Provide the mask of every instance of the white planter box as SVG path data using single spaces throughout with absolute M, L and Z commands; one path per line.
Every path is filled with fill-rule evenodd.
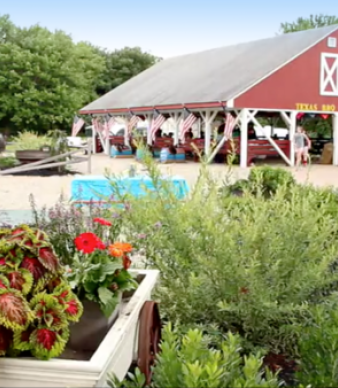
M 106 387 L 107 374 L 114 373 L 120 380 L 124 378 L 132 362 L 137 359 L 138 321 L 139 314 L 144 302 L 151 299 L 151 294 L 159 275 L 159 270 L 135 270 L 130 272 L 146 275 L 136 291 L 129 301 L 123 305 L 121 313 L 101 344 L 89 361 L 83 361 L 60 359 L 54 359 L 47 361 L 42 361 L 32 358 L 0 358 L 0 387 L 42 387 L 46 388 L 53 387 L 57 388 L 86 387 Z

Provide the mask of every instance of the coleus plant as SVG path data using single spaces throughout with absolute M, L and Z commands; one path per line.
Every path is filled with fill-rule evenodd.
M 69 322 L 77 322 L 81 316 L 83 309 L 81 304 L 68 283 L 64 275 L 65 271 L 61 265 L 46 234 L 40 230 L 29 228 L 26 224 L 13 229 L 0 229 L 0 356 L 9 355 L 18 355 L 22 352 L 29 353 L 38 358 L 44 360 L 59 356 L 63 352 L 69 336 Z
M 113 227 L 110 222 L 101 218 L 95 218 L 93 221 L 101 226 L 100 238 L 97 234 L 90 232 L 83 233 L 76 237 L 74 242 L 77 252 L 73 260 L 72 267 L 68 269 L 66 276 L 72 288 L 80 300 L 87 300 L 99 303 L 101 310 L 107 318 L 113 313 L 119 301 L 119 297 L 123 291 L 129 291 L 137 287 L 137 283 L 128 270 L 131 264 L 130 254 L 132 251 L 132 246 L 127 243 L 109 241 L 109 229 Z

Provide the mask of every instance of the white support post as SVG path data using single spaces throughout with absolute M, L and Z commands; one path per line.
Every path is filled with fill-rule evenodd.
M 96 131 L 94 127 L 94 125 L 92 125 L 92 153 L 95 154 L 97 153 L 97 149 L 96 136 L 97 135 Z
M 278 153 L 284 160 L 288 165 L 291 165 L 291 162 L 284 153 L 279 147 L 276 143 L 267 132 L 266 132 L 264 127 L 257 121 L 255 117 L 254 117 L 257 112 L 258 111 L 254 111 L 252 114 L 249 110 L 248 115 L 250 120 L 254 123 L 254 125 L 258 127 L 263 133 L 272 146 L 275 148 Z
M 337 166 L 338 164 L 338 114 L 336 113 L 335 112 L 332 116 L 333 134 L 333 165 Z
M 210 151 L 211 141 L 211 127 L 214 120 L 218 112 L 216 111 L 206 111 L 204 116 L 201 112 L 201 115 L 204 121 L 205 125 L 205 154 L 206 156 L 209 155 Z
M 176 112 L 172 115 L 170 115 L 174 122 L 175 129 L 174 136 L 174 144 L 176 147 L 179 143 L 179 133 L 180 127 L 179 129 L 181 118 L 181 114 L 178 112 Z
M 297 125 L 296 121 L 297 111 L 292 111 L 290 114 L 290 122 L 289 131 L 290 151 L 290 156 L 291 166 L 294 166 L 295 164 L 295 155 L 294 138 L 296 131 L 296 125 Z
M 146 118 L 148 122 L 147 139 L 147 143 L 150 147 L 152 144 L 152 140 L 151 129 L 153 117 L 153 114 L 150 114 L 146 115 Z
M 106 138 L 104 139 L 105 141 L 105 154 L 109 156 L 110 156 L 110 132 L 109 132 L 107 133 L 106 134 Z
M 295 156 L 294 141 L 293 141 L 296 130 L 296 117 L 298 112 L 296 111 L 291 111 L 289 116 L 285 111 L 280 111 L 280 115 L 282 119 L 286 125 L 289 131 L 290 151 L 290 165 L 293 166 L 295 165 Z
M 223 137 L 217 145 L 212 153 L 208 159 L 208 162 L 206 163 L 211 163 L 212 161 L 215 157 L 225 142 L 226 141 L 228 140 L 225 135 Z M 233 125 L 234 128 L 240 121 L 242 119 L 240 118 L 240 114 L 237 113 L 237 116 Z
M 248 144 L 248 119 L 249 113 L 248 109 L 242 109 L 241 113 L 240 114 L 241 125 L 240 132 L 240 167 L 243 168 L 247 168 Z
M 281 111 L 280 114 L 281 117 L 288 128 L 290 128 L 291 122 L 291 116 L 289 117 L 285 111 Z

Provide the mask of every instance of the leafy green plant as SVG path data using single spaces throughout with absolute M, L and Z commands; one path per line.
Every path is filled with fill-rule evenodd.
M 58 356 L 63 352 L 69 336 L 68 322 L 77 322 L 82 314 L 82 305 L 73 293 L 64 276 L 64 272 L 46 234 L 40 230 L 32 229 L 24 225 L 13 229 L 0 229 L 0 355 L 16 355 L 22 352 L 29 352 L 34 356 L 41 359 L 47 359 Z
M 38 135 L 37 133 L 28 131 L 22 131 L 24 132 L 19 132 L 17 136 L 12 139 L 12 141 L 15 145 L 16 150 L 39 150 L 41 147 L 46 146 L 50 146 L 51 144 L 51 139 L 49 136 L 43 135 Z
M 180 335 L 169 325 L 165 328 L 161 348 L 161 352 L 157 357 L 153 372 L 153 380 L 150 386 L 154 388 L 197 387 L 223 388 L 232 387 L 279 387 L 277 376 L 268 371 L 264 371 L 262 367 L 262 360 L 260 353 L 241 357 L 241 340 L 239 336 L 228 333 L 227 337 L 220 345 L 220 350 L 210 348 L 210 339 L 202 334 L 200 330 L 189 330 L 185 335 Z M 140 387 L 145 387 L 145 378 L 137 369 L 135 374 L 129 374 L 129 379 L 120 383 L 114 376 L 108 381 L 109 387 Z
M 0 170 L 3 169 L 10 168 L 16 166 L 18 163 L 17 159 L 13 157 L 9 156 L 5 157 L 0 157 Z
M 262 193 L 264 187 L 257 185 L 255 196 L 246 190 L 241 197 L 220 194 L 219 186 L 205 169 L 187 201 L 180 201 L 172 196 L 148 197 L 135 200 L 129 199 L 131 211 L 124 213 L 126 237 L 135 248 L 143 252 L 147 259 L 147 265 L 161 270 L 161 281 L 156 292 L 166 317 L 172 321 L 178 320 L 186 326 L 197 324 L 208 325 L 214 323 L 225 333 L 229 330 L 242 334 L 250 345 L 266 346 L 276 353 L 282 351 L 294 355 L 298 334 L 296 325 L 308 321 L 310 305 L 321 304 L 337 287 L 338 273 L 330 270 L 338 258 L 337 224 L 332 207 L 338 208 L 332 200 L 318 201 L 325 195 L 311 187 L 304 196 L 304 187 L 282 183 L 268 201 Z M 150 176 L 157 166 L 151 165 Z M 274 184 L 268 183 L 269 188 L 274 188 Z M 285 181 L 274 178 L 274 182 Z
M 299 327 L 300 336 L 299 343 L 299 355 L 300 360 L 299 371 L 296 376 L 302 385 L 310 385 L 317 388 L 326 387 L 338 387 L 338 314 L 337 310 L 338 304 L 337 294 L 335 294 L 330 302 L 324 305 L 317 306 L 312 310 L 311 319 L 308 324 Z
M 284 185 L 288 188 L 295 184 L 295 180 L 292 173 L 282 168 L 278 168 L 269 166 L 263 166 L 257 167 L 251 169 L 248 179 L 249 186 L 254 193 L 257 189 L 257 185 L 263 194 L 269 196 L 275 194 L 278 188 L 282 185 Z
M 72 264 L 67 273 L 67 277 L 72 287 L 80 299 L 92 301 L 99 303 L 102 311 L 108 317 L 111 315 L 119 302 L 119 297 L 122 291 L 128 291 L 134 289 L 137 285 L 128 271 L 131 264 L 131 260 L 129 256 L 133 246 L 127 243 L 103 241 L 100 237 L 91 232 L 86 232 L 81 234 L 75 238 L 75 244 L 77 252 L 74 257 Z M 112 225 L 109 221 L 99 218 L 93 220 L 100 225 L 102 231 L 101 235 L 105 236 Z

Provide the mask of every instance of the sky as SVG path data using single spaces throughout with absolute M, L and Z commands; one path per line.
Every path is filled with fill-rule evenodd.
M 326 14 L 338 16 L 338 0 L 273 0 L 236 0 L 232 1 L 222 0 L 173 0 L 167 1 L 143 0 L 0 0 L 0 14 L 9 14 L 14 24 L 27 27 L 34 24 L 38 24 L 52 30 L 59 29 L 69 33 L 75 41 L 87 41 L 109 50 L 138 46 L 150 53 L 165 58 L 237 43 L 271 37 L 278 33 L 281 22 L 293 22 L 299 17 L 306 17 L 312 14 Z

